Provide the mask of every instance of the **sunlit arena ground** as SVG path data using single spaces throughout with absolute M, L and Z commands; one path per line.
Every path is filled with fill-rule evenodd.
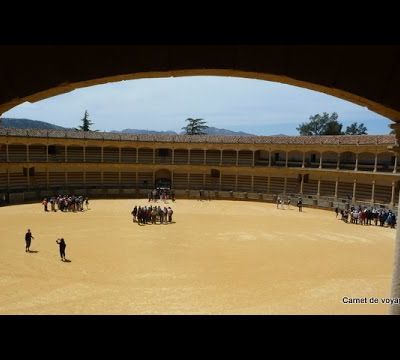
M 252 202 L 180 200 L 168 203 L 174 210 L 173 223 L 166 225 L 140 225 L 132 222 L 131 211 L 134 205 L 148 205 L 147 200 L 141 199 L 124 200 L 91 200 L 88 211 L 81 213 L 44 212 L 40 204 L 17 205 L 0 208 L 0 314 L 388 314 L 388 304 L 345 304 L 342 298 L 389 298 L 395 235 L 395 229 L 347 224 L 337 219 L 333 211 L 305 208 L 301 214 L 296 208 L 278 210 L 274 204 Z M 56 241 L 57 237 L 64 237 L 67 245 L 66 256 L 71 262 L 61 262 Z M 32 253 L 25 253 L 24 234 L 29 227 L 34 237 L 31 247 Z

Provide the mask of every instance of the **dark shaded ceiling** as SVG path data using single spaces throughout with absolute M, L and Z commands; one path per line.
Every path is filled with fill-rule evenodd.
M 14 45 L 16 46 L 0 46 L 0 114 L 25 101 L 33 102 L 70 91 L 76 88 L 115 81 L 151 77 L 206 75 L 237 76 L 281 82 L 323 92 L 367 107 L 371 110 L 400 123 L 400 92 L 396 85 L 400 82 L 400 46 L 384 45 L 380 46 L 288 45 L 195 45 L 138 45 L 44 46 Z

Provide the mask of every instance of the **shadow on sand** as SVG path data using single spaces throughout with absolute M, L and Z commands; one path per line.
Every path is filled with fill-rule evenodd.
M 72 261 L 68 259 L 66 259 L 61 261 L 66 262 L 70 263 Z
M 34 250 L 29 250 L 26 252 L 31 253 L 37 253 L 40 251 Z

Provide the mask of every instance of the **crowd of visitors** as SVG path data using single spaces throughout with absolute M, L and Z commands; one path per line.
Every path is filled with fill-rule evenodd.
M 341 218 L 344 222 L 349 223 L 364 225 L 372 225 L 372 223 L 376 226 L 382 226 L 387 226 L 391 228 L 395 228 L 397 220 L 395 213 L 390 210 L 385 208 L 367 207 L 362 208 L 361 206 L 356 207 L 352 206 L 344 209 L 339 210 L 339 206 L 335 208 L 336 216 L 337 218 L 340 212 Z
M 166 200 L 171 199 L 174 203 L 175 199 L 175 194 L 174 190 L 167 188 L 156 188 L 148 192 L 148 200 L 149 202 L 154 201 L 152 202 L 157 202 L 158 200 L 166 202 Z
M 139 224 L 155 224 L 159 221 L 159 224 L 165 224 L 172 223 L 172 219 L 173 211 L 170 207 L 166 207 L 162 208 L 159 206 L 136 206 L 136 204 L 131 213 L 133 217 L 133 222 L 137 222 Z
M 89 201 L 88 197 L 79 196 L 71 195 L 57 195 L 59 196 L 54 196 L 50 198 L 45 198 L 42 202 L 43 207 L 45 212 L 52 211 L 56 212 L 58 210 L 65 212 L 71 211 L 74 212 L 80 211 L 84 211 L 84 205 L 86 206 L 86 210 L 90 209 L 89 208 Z M 50 205 L 50 210 L 48 209 Z

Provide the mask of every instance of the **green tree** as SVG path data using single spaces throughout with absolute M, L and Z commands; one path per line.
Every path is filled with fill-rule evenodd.
M 350 126 L 347 126 L 345 133 L 347 135 L 366 135 L 367 133 L 367 129 L 362 122 L 359 126 L 357 122 L 353 122 Z
M 338 115 L 335 111 L 330 115 L 325 112 L 322 115 L 318 114 L 309 117 L 309 122 L 305 123 L 301 123 L 296 129 L 299 131 L 300 135 L 306 136 L 319 135 L 342 135 L 342 124 L 338 122 Z
M 206 125 L 206 121 L 202 119 L 197 119 L 189 118 L 185 120 L 189 123 L 184 127 L 181 129 L 185 130 L 185 134 L 188 135 L 204 135 L 206 134 L 205 130 L 209 127 Z
M 86 109 L 85 111 L 84 118 L 82 119 L 81 120 L 83 124 L 80 126 L 79 127 L 77 130 L 87 131 L 91 131 L 90 128 L 91 125 L 93 125 L 93 122 L 88 119 L 89 115 Z

